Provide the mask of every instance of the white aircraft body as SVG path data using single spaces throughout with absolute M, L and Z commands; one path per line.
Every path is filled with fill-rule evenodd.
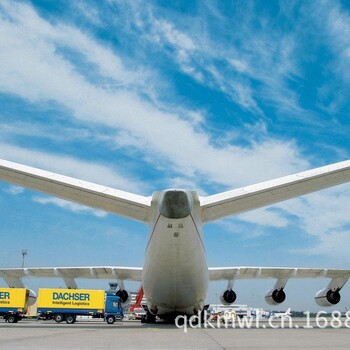
M 222 293 L 221 301 L 226 304 L 234 303 L 236 295 L 232 288 L 234 281 L 241 279 L 275 279 L 275 284 L 266 294 L 265 299 L 268 304 L 275 305 L 284 301 L 286 296 L 284 291 L 287 281 L 291 278 L 330 278 L 329 284 L 315 295 L 316 302 L 322 306 L 335 305 L 340 299 L 340 290 L 350 277 L 350 270 L 314 268 L 254 267 L 228 267 L 208 268 L 202 234 L 202 227 L 205 223 L 272 204 L 350 181 L 350 161 L 342 162 L 261 183 L 206 197 L 199 196 L 197 192 L 173 189 L 153 193 L 150 197 L 140 196 L 19 164 L 0 160 L 0 180 L 36 190 L 85 205 L 146 223 L 150 226 L 150 231 L 143 268 L 120 267 L 114 266 L 92 267 L 4 268 L 0 269 L 0 275 L 10 287 L 23 287 L 22 277 L 54 277 L 63 279 L 68 288 L 77 288 L 76 278 L 87 278 L 117 280 L 120 288 L 118 292 L 123 301 L 129 296 L 124 287 L 124 280 L 140 281 L 143 286 L 149 311 L 144 321 L 153 322 L 156 315 L 162 318 L 169 318 L 179 314 L 191 315 L 203 310 L 209 281 L 227 280 L 227 289 Z

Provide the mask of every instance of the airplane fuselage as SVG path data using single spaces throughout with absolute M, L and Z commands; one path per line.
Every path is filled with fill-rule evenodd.
M 152 313 L 162 317 L 169 315 L 184 314 L 192 315 L 203 308 L 208 286 L 209 277 L 204 244 L 202 234 L 202 226 L 198 216 L 197 204 L 198 200 L 197 193 L 178 190 L 169 190 L 155 193 L 151 204 L 157 207 L 150 229 L 150 234 L 146 251 L 143 273 L 143 285 L 148 307 Z

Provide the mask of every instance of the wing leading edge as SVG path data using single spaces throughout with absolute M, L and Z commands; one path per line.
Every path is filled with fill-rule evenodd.
M 14 184 L 36 190 L 68 200 L 91 207 L 140 221 L 145 222 L 149 222 L 151 215 L 151 197 L 145 197 L 103 186 L 54 173 L 3 160 L 0 160 L 0 179 Z
M 253 185 L 244 187 L 210 196 L 200 198 L 201 213 L 202 221 L 207 222 L 233 215 L 256 209 L 313 192 L 348 182 L 350 181 L 350 160 L 341 162 L 288 176 L 283 177 Z

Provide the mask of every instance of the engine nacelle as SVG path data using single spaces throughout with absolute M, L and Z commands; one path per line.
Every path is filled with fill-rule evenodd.
M 221 295 L 220 299 L 222 303 L 222 304 L 227 305 L 233 304 L 236 299 L 236 293 L 232 290 L 227 290 Z
M 116 296 L 118 296 L 121 300 L 122 303 L 124 303 L 128 301 L 129 297 L 129 293 L 125 290 L 119 290 L 116 292 Z
M 32 290 L 29 289 L 28 302 L 28 306 L 33 306 L 35 303 L 37 299 L 37 297 L 36 293 Z
M 276 305 L 280 304 L 284 302 L 286 298 L 286 295 L 283 289 L 271 289 L 266 293 L 265 298 L 266 303 L 267 303 L 270 305 Z
M 316 303 L 320 306 L 325 307 L 334 305 L 338 304 L 341 298 L 340 294 L 338 290 L 333 291 L 328 289 L 324 289 L 317 292 L 315 298 Z

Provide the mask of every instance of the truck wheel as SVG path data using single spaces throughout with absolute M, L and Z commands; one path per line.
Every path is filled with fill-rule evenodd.
M 67 324 L 71 324 L 75 323 L 75 319 L 73 315 L 67 315 L 66 318 L 66 322 Z
M 54 316 L 54 320 L 58 323 L 62 322 L 64 319 L 64 318 L 63 314 L 55 314 Z
M 109 324 L 113 324 L 115 321 L 115 317 L 113 315 L 109 315 L 108 317 L 107 315 L 106 322 Z
M 17 321 L 17 317 L 15 315 L 11 315 L 7 317 L 7 322 L 10 323 L 16 323 Z

